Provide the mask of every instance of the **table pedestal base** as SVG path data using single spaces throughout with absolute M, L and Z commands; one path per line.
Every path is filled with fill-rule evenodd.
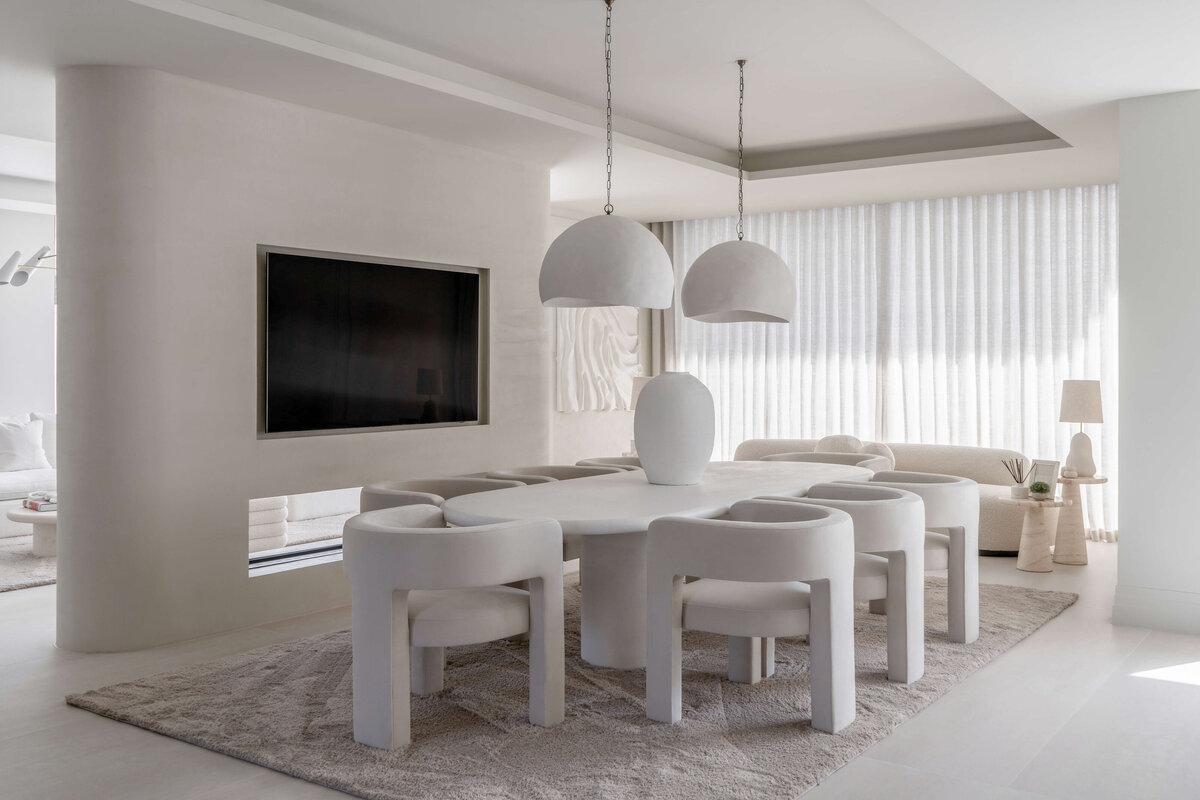
M 56 540 L 57 528 L 56 524 L 35 524 L 33 525 L 32 544 L 32 551 L 34 556 L 45 557 L 56 556 Z
M 1028 507 L 1025 511 L 1017 563 L 1018 570 L 1030 572 L 1053 572 L 1050 549 L 1051 543 L 1051 532 L 1046 522 L 1046 509 L 1039 507 Z
M 1054 547 L 1053 561 L 1058 564 L 1071 565 L 1088 565 L 1081 496 L 1081 484 L 1073 482 L 1065 482 L 1062 491 L 1063 499 L 1073 502 L 1061 510 Z
M 647 614 L 646 563 L 646 532 L 583 536 L 580 564 L 581 591 L 581 655 L 584 660 L 593 665 L 623 669 L 645 668 L 646 663 L 646 618 Z

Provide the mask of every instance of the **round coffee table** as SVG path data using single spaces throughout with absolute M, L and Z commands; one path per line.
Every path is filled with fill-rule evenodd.
M 7 516 L 10 521 L 32 524 L 33 531 L 32 551 L 34 555 L 43 557 L 56 555 L 56 543 L 57 511 L 40 512 L 24 508 L 17 508 L 8 511 Z
M 1046 508 L 1060 508 L 1071 505 L 1071 500 L 1059 499 L 1039 500 L 1027 498 L 1000 497 L 999 501 L 1006 504 L 1021 506 L 1026 509 L 1023 524 L 1016 568 L 1023 571 L 1034 572 L 1053 572 L 1051 556 L 1051 543 L 1054 536 L 1046 522 L 1045 513 Z
M 1053 559 L 1055 563 L 1071 565 L 1087 565 L 1088 561 L 1080 486 L 1107 483 L 1107 477 L 1095 477 L 1060 477 L 1057 482 L 1063 485 L 1063 499 L 1074 503 L 1060 517 L 1055 543 Z

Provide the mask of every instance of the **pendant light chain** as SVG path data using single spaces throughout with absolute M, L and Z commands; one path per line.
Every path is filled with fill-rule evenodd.
M 744 240 L 744 227 L 743 222 L 744 206 L 743 183 L 743 112 L 745 91 L 744 76 L 744 70 L 745 60 L 738 60 L 739 72 L 739 97 L 738 120 L 738 212 L 737 235 L 739 241 Z
M 615 211 L 611 202 L 612 184 L 613 152 L 612 101 L 612 65 L 611 42 L 612 10 L 613 0 L 606 0 L 606 10 L 605 54 L 607 91 L 606 102 L 606 136 L 607 140 L 606 159 L 606 204 L 604 208 L 605 214 L 610 215 Z

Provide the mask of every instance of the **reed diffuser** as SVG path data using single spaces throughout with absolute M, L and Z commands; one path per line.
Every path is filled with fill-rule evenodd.
M 1026 467 L 1024 459 L 1018 458 L 1002 460 L 1002 464 L 1013 479 L 1013 484 L 1010 489 L 1011 497 L 1018 499 L 1028 498 L 1030 489 L 1025 485 L 1032 467 Z

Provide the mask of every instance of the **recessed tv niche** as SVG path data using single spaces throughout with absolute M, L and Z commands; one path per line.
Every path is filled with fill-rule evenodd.
M 292 434 L 425 425 L 477 424 L 481 421 L 484 312 L 486 305 L 486 270 L 275 248 L 261 248 L 265 261 L 262 308 L 264 321 L 262 431 L 266 434 Z

